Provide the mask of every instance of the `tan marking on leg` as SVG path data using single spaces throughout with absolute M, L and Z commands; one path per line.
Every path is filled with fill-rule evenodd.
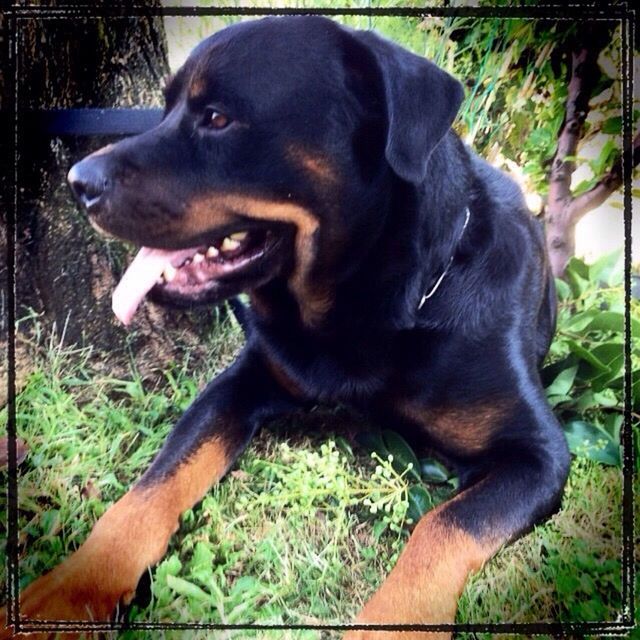
M 141 570 L 155 563 L 163 556 L 170 537 L 177 529 L 180 514 L 191 507 L 201 499 L 213 483 L 220 480 L 230 464 L 229 457 L 222 442 L 216 438 L 204 443 L 168 477 L 147 486 L 136 487 L 114 505 L 114 516 L 105 523 L 110 533 L 118 531 L 121 537 L 125 532 L 128 548 L 132 539 L 137 550 L 135 557 Z M 143 532 L 137 530 L 141 519 L 136 513 L 142 513 L 144 522 L 150 523 L 150 530 Z
M 476 454 L 481 453 L 489 447 L 493 436 L 500 427 L 502 421 L 508 414 L 510 408 L 507 403 L 480 404 L 465 408 L 451 407 L 428 407 L 412 402 L 401 402 L 395 406 L 401 414 L 413 422 L 417 423 L 433 438 L 447 448 L 461 454 Z
M 180 514 L 201 499 L 211 484 L 222 477 L 231 462 L 222 442 L 217 439 L 204 443 L 169 476 L 152 484 L 135 487 L 109 508 L 96 524 L 86 542 L 72 555 L 56 568 L 27 587 L 21 595 L 21 615 L 26 618 L 73 620 L 108 620 L 120 601 L 128 603 L 133 597 L 139 578 L 146 569 L 160 560 L 166 550 L 170 537 L 178 527 Z
M 256 219 L 293 224 L 296 228 L 295 246 L 296 264 L 289 285 L 299 304 L 303 321 L 307 324 L 315 324 L 330 308 L 332 301 L 325 288 L 311 282 L 310 273 L 316 258 L 319 222 L 315 215 L 307 209 L 294 203 L 273 201 L 247 196 L 231 194 L 219 194 L 196 199 L 189 203 L 186 209 L 184 220 L 179 222 L 179 230 L 183 235 L 185 227 L 193 235 L 204 233 L 224 224 L 228 224 L 238 221 L 235 212 Z
M 367 603 L 355 622 L 361 624 L 449 624 L 454 622 L 458 600 L 469 574 L 480 569 L 485 561 L 493 555 L 499 546 L 497 542 L 480 542 L 465 532 L 443 521 L 440 513 L 445 504 L 421 518 L 392 571 L 379 589 Z M 414 640 L 427 637 L 424 632 L 398 631 L 381 632 L 353 631 L 345 635 L 345 640 Z M 450 633 L 430 633 L 428 638 L 449 638 Z

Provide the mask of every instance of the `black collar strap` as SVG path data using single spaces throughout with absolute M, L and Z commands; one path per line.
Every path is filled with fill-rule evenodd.
M 451 256 L 445 268 L 429 292 L 424 294 L 418 306 L 418 311 L 422 308 L 425 302 L 435 294 L 450 268 L 454 258 L 455 250 Z M 470 216 L 470 210 L 467 206 L 465 214 L 465 220 L 457 242 L 456 248 L 459 243 L 469 222 Z

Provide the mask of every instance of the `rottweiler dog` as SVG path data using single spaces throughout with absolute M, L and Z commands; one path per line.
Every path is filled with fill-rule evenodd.
M 142 573 L 162 557 L 181 515 L 225 475 L 261 424 L 318 401 L 342 403 L 400 428 L 411 440 L 431 447 L 455 469 L 461 481 L 458 494 L 420 519 L 391 573 L 363 609 L 345 638 L 412 638 L 420 633 L 367 629 L 371 625 L 452 623 L 466 578 L 505 544 L 557 509 L 568 472 L 569 455 L 563 434 L 547 403 L 537 371 L 555 330 L 555 294 L 545 255 L 542 226 L 530 215 L 516 183 L 469 151 L 450 128 L 464 96 L 460 83 L 433 64 L 370 32 L 350 30 L 322 17 L 299 16 L 261 19 L 232 25 L 200 43 L 166 87 L 166 111 L 158 127 L 95 152 L 71 168 L 68 181 L 96 228 L 142 247 L 113 294 L 114 313 L 127 324 L 145 297 L 173 305 L 215 304 L 246 291 L 251 301 L 246 311 L 247 343 L 235 363 L 208 385 L 179 421 L 142 479 L 103 515 L 82 547 L 53 571 L 31 584 L 21 596 L 21 614 L 31 619 L 109 620 L 119 603 L 131 600 Z

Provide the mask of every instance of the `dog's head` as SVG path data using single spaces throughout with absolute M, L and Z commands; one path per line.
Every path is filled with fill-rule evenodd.
M 70 186 L 97 228 L 143 247 L 117 289 L 113 302 L 119 317 L 128 323 L 142 299 L 152 289 L 155 298 L 179 304 L 215 302 L 243 291 L 250 291 L 276 278 L 285 278 L 305 318 L 323 313 L 329 303 L 326 284 L 358 256 L 383 222 L 376 219 L 376 199 L 393 178 L 419 185 L 424 179 L 429 155 L 449 129 L 463 96 L 460 84 L 431 63 L 371 33 L 351 31 L 320 17 L 285 17 L 238 23 L 201 42 L 165 89 L 166 105 L 163 121 L 152 130 L 100 150 L 73 166 L 69 174 Z

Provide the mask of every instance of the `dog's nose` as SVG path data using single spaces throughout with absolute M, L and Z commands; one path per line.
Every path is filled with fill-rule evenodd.
M 82 206 L 89 212 L 98 208 L 103 198 L 105 192 L 109 184 L 109 180 L 104 170 L 104 166 L 99 158 L 88 157 L 72 166 L 67 176 L 68 183 L 75 197 Z

